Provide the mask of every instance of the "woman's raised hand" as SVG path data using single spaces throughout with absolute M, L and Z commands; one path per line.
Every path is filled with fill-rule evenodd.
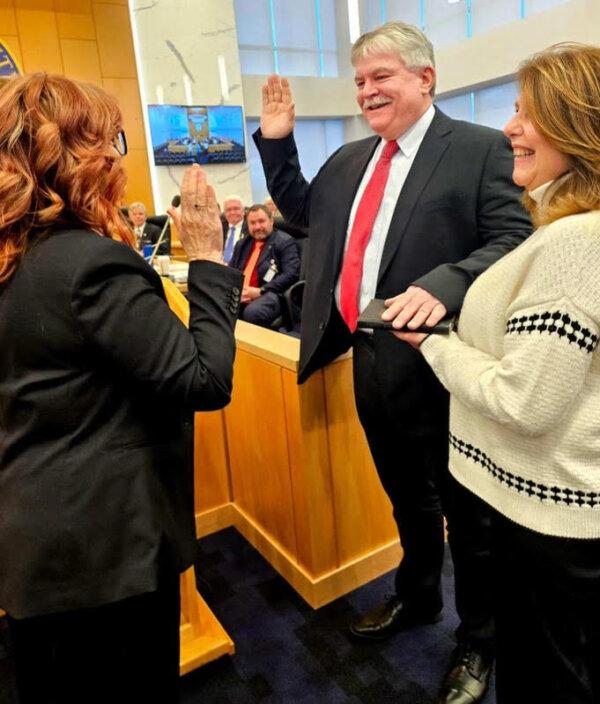
M 207 182 L 206 173 L 195 163 L 184 172 L 181 189 L 181 211 L 171 207 L 167 211 L 173 220 L 177 228 L 181 242 L 190 260 L 208 260 L 223 263 L 222 253 L 223 249 L 223 230 L 214 189 Z

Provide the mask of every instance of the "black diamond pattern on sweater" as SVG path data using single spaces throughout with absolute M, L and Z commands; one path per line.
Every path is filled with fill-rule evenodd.
M 532 498 L 537 498 L 543 502 L 549 502 L 559 505 L 581 508 L 585 506 L 595 509 L 600 507 L 600 492 L 575 490 L 567 487 L 548 486 L 530 479 L 526 479 L 502 468 L 492 461 L 484 452 L 450 433 L 449 438 L 451 447 L 464 456 L 480 465 L 501 484 L 520 494 L 526 494 Z
M 530 315 L 511 318 L 507 323 L 506 334 L 529 334 L 533 333 L 548 334 L 554 334 L 565 339 L 571 344 L 576 344 L 584 351 L 592 353 L 598 343 L 598 337 L 566 313 L 558 311 L 546 311 Z

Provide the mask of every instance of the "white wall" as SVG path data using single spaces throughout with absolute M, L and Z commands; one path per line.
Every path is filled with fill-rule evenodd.
M 209 105 L 244 105 L 233 0 L 130 0 L 130 6 L 143 105 L 157 102 L 157 89 L 161 87 L 165 103 L 187 104 L 184 75 L 188 76 L 191 93 L 192 104 Z M 219 200 L 234 192 L 247 201 L 252 200 L 248 162 L 240 164 L 218 164 L 205 166 L 209 180 L 214 185 Z M 185 166 L 155 166 L 150 154 L 153 189 L 157 213 L 163 211 L 177 192 Z M 229 98 L 223 98 L 218 65 L 218 55 L 224 56 L 229 89 Z

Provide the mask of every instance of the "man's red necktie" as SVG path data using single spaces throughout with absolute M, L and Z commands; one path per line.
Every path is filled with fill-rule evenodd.
M 382 200 L 390 169 L 392 156 L 398 151 L 399 147 L 396 141 L 389 141 L 385 146 L 362 196 L 357 209 L 342 267 L 340 290 L 340 311 L 343 318 L 351 332 L 355 331 L 359 312 L 358 307 L 360 283 L 362 278 L 364 254 L 372 233 L 373 226 Z

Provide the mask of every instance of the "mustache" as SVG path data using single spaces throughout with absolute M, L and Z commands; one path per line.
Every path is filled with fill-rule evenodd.
M 392 102 L 389 98 L 382 96 L 376 96 L 369 99 L 365 99 L 363 104 L 363 108 L 367 108 L 386 104 Z

